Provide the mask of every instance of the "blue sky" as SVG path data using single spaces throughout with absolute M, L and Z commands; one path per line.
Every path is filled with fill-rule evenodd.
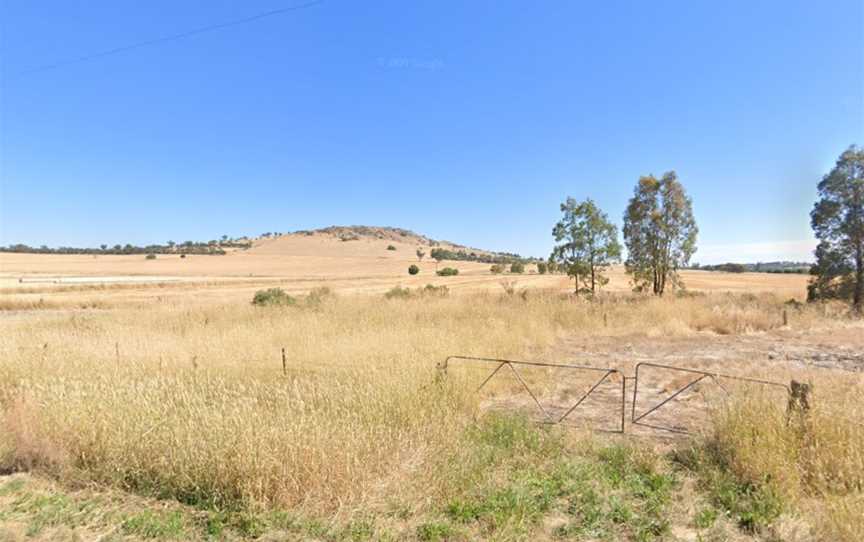
M 347 224 L 393 225 L 478 247 L 547 256 L 559 203 L 569 196 L 594 198 L 618 224 L 639 175 L 675 169 L 691 196 L 700 230 L 698 262 L 807 258 L 812 244 L 808 216 L 819 180 L 849 144 L 864 142 L 864 2 L 855 1 L 673 2 L 350 2 L 335 0 L 245 24 L 35 72 L 34 68 L 297 4 L 286 1 L 58 1 L 0 0 L 0 69 L 0 242 L 84 246 L 206 239 Z

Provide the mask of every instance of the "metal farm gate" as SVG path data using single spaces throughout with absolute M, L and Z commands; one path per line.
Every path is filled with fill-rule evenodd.
M 619 369 L 573 364 L 463 356 L 450 356 L 438 367 L 444 377 L 467 379 L 466 383 L 475 386 L 474 392 L 486 397 L 484 409 L 524 410 L 540 423 L 559 424 L 581 420 L 584 427 L 623 434 L 626 430 L 628 383 L 632 385 L 630 412 L 630 423 L 641 427 L 684 434 L 689 433 L 688 428 L 678 423 L 670 424 L 668 420 L 691 422 L 708 407 L 706 398 L 675 411 L 683 396 L 702 390 L 703 383 L 712 383 L 724 398 L 730 396 L 724 382 L 734 382 L 790 392 L 786 384 L 766 380 L 648 362 L 636 363 L 633 377 L 625 376 Z M 671 383 L 652 386 L 651 377 L 663 373 Z M 647 418 L 667 417 L 666 424 L 661 420 L 651 424 Z M 649 405 L 641 407 L 636 406 L 647 401 Z M 590 401 L 593 409 L 585 409 Z

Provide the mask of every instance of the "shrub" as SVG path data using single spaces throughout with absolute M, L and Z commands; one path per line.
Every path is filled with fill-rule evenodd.
M 148 253 L 145 257 L 145 259 L 150 260 L 154 260 L 157 258 L 156 254 L 152 253 Z
M 410 289 L 399 286 L 396 286 L 384 294 L 386 299 L 406 299 L 411 297 L 411 293 Z
M 395 246 L 393 245 L 388 245 L 387 248 L 388 251 L 395 251 L 397 250 Z
M 280 288 L 272 288 L 264 290 L 260 290 L 255 293 L 252 302 L 253 305 L 260 306 L 285 305 L 292 305 L 296 303 L 296 299 L 289 295 Z
M 418 274 L 420 269 L 417 265 L 411 265 L 409 266 L 408 271 L 410 275 L 416 275 Z
M 331 298 L 335 295 L 330 288 L 325 286 L 326 287 L 317 287 L 312 289 L 309 293 L 306 299 L 306 303 L 311 306 L 315 306 L 319 305 L 326 300 Z
M 181 254 L 180 257 L 181 259 L 185 259 L 186 258 L 186 254 Z
M 491 273 L 494 274 L 499 274 L 503 273 L 505 269 L 503 264 L 493 264 L 490 269 Z
M 449 289 L 446 285 L 436 286 L 432 284 L 428 284 L 421 290 L 419 290 L 420 294 L 426 296 L 445 297 L 449 295 Z
M 537 270 L 539 274 L 546 274 L 548 270 L 548 266 L 546 262 L 537 262 Z
M 437 275 L 442 276 L 455 276 L 459 273 L 458 269 L 449 267 L 446 267 L 436 272 Z
M 523 263 L 519 262 L 513 262 L 510 267 L 510 272 L 519 274 L 524 273 L 525 268 Z

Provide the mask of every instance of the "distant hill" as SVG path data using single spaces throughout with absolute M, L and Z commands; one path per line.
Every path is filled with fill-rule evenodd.
M 395 227 L 352 225 L 350 226 L 333 226 L 312 230 L 303 230 L 287 233 L 266 233 L 252 240 L 251 252 L 263 254 L 302 254 L 313 250 L 322 255 L 330 254 L 359 255 L 365 254 L 372 248 L 381 245 L 399 252 L 422 250 L 428 257 L 446 260 L 456 260 L 494 263 L 530 260 L 517 254 L 479 249 L 444 240 L 437 240 L 410 230 Z

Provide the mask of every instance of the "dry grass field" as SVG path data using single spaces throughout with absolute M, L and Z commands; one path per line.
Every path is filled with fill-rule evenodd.
M 42 301 L 58 308 L 73 308 L 78 304 L 101 307 L 115 306 L 127 303 L 175 300 L 191 298 L 201 302 L 243 302 L 259 288 L 278 286 L 292 294 L 304 294 L 315 288 L 327 287 L 338 293 L 383 293 L 395 286 L 418 287 L 428 284 L 445 285 L 454 293 L 502 291 L 502 282 L 508 282 L 518 289 L 551 289 L 567 291 L 573 283 L 563 275 L 538 275 L 532 265 L 522 275 L 493 275 L 488 264 L 464 261 L 435 263 L 428 255 L 431 249 L 425 239 L 390 234 L 382 239 L 372 236 L 358 236 L 357 240 L 345 241 L 332 234 L 316 233 L 312 235 L 294 234 L 256 241 L 252 249 L 229 252 L 226 256 L 160 255 L 154 260 L 147 260 L 141 255 L 49 255 L 0 253 L 0 292 L 7 307 L 27 308 Z M 804 300 L 807 276 L 757 273 L 726 273 L 685 270 L 681 273 L 688 289 L 695 291 L 718 291 L 748 293 L 770 292 L 782 297 Z M 629 281 L 621 266 L 610 269 L 607 292 L 626 292 L 630 290 Z M 460 269 L 456 277 L 437 277 L 435 269 L 446 265 Z M 418 264 L 420 274 L 408 276 L 407 267 Z M 415 253 L 420 247 L 427 256 L 419 262 Z M 453 248 L 451 244 L 441 243 L 443 248 Z
M 406 274 L 418 244 L 386 238 L 343 241 L 323 235 L 292 235 L 226 255 L 186 257 L 0 255 L 0 506 L 0 540 L 241 540 L 856 540 L 864 526 L 864 378 L 864 325 L 839 304 L 799 305 L 788 301 L 803 298 L 806 276 L 683 272 L 690 293 L 658 299 L 630 295 L 622 269 L 613 269 L 609 290 L 592 302 L 572 297 L 566 277 L 552 275 L 493 276 L 485 263 L 441 262 L 461 269 L 457 277 L 434 276 L 435 262 L 424 260 L 416 278 Z M 436 367 L 453 354 L 537 360 L 614 368 L 631 377 L 635 362 L 655 362 L 786 382 L 793 378 L 813 384 L 812 408 L 806 415 L 788 414 L 786 400 L 753 388 L 729 386 L 730 399 L 713 403 L 706 385 L 658 420 L 672 424 L 697 421 L 687 436 L 626 424 L 625 435 L 532 423 L 518 380 L 499 380 L 476 394 L 476 375 L 450 366 L 445 376 Z M 545 405 L 578 397 L 585 384 L 548 368 L 524 373 L 524 379 Z M 614 407 L 613 389 L 624 384 L 628 397 L 634 383 L 618 379 L 573 419 L 600 420 Z M 259 307 L 249 304 L 255 290 L 277 286 L 297 297 L 294 306 Z M 674 375 L 646 381 L 647 405 L 687 383 Z M 411 289 L 408 296 L 386 298 L 383 294 L 398 284 Z M 421 289 L 425 285 L 447 286 L 449 291 Z M 509 294 L 500 282 L 516 281 Z

